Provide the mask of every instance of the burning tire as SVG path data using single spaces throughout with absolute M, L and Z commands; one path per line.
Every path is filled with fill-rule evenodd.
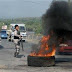
M 27 58 L 28 64 L 28 66 L 32 66 L 41 67 L 45 67 L 54 66 L 55 64 L 55 56 L 48 57 L 44 57 L 32 56 L 29 55 Z

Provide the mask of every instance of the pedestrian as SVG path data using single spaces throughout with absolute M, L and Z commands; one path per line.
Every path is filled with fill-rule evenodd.
M 17 25 L 15 25 L 14 38 L 15 50 L 14 57 L 15 57 L 19 54 L 20 48 L 20 42 L 21 34 L 20 36 L 19 26 Z

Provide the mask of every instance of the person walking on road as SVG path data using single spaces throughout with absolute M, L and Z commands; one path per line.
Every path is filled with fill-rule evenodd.
M 14 38 L 15 50 L 14 57 L 15 57 L 19 54 L 20 48 L 20 42 L 21 34 L 20 36 L 19 26 L 17 25 L 15 25 Z

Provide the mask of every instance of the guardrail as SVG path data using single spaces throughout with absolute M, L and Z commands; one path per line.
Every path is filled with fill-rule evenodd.
M 43 37 L 40 35 L 27 35 L 26 39 L 33 40 L 39 40 Z

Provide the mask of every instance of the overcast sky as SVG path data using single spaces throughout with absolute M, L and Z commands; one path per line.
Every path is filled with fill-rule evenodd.
M 39 17 L 43 15 L 49 7 L 52 1 L 53 0 L 0 0 L 0 18 L 10 18 L 23 17 Z

